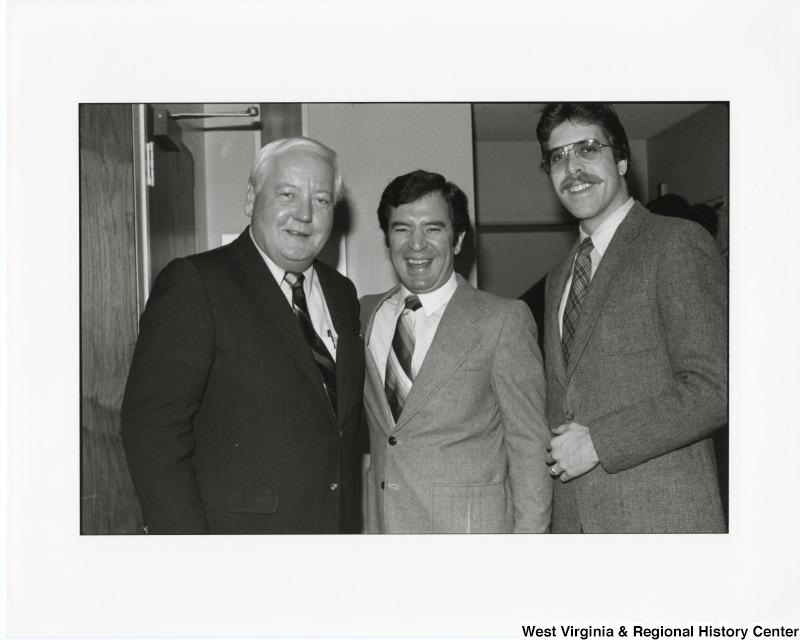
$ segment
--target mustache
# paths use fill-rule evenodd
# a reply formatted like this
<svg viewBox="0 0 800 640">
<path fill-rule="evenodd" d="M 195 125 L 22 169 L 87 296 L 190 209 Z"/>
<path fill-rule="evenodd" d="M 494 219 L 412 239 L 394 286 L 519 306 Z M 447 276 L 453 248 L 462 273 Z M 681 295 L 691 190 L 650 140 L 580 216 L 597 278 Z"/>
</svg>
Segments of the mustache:
<svg viewBox="0 0 800 640">
<path fill-rule="evenodd" d="M 569 189 L 576 184 L 599 184 L 603 182 L 599 177 L 593 174 L 582 172 L 566 176 L 559 186 L 559 190 L 563 192 Z"/>
</svg>

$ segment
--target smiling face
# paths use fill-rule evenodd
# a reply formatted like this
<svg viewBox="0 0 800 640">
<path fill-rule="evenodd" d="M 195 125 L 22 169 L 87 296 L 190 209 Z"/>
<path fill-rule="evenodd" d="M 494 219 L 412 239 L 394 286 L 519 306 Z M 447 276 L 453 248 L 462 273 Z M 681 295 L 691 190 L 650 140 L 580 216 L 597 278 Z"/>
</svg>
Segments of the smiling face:
<svg viewBox="0 0 800 640">
<path fill-rule="evenodd" d="M 614 161 L 613 150 L 609 147 L 603 147 L 598 161 L 589 163 L 578 157 L 571 151 L 563 169 L 549 176 L 560 200 L 573 216 L 579 219 L 584 230 L 590 234 L 612 213 L 628 200 L 629 196 L 624 176 L 627 170 L 627 160 Z M 550 150 L 586 139 L 594 139 L 604 144 L 608 143 L 607 137 L 599 126 L 566 121 L 553 129 L 547 145 Z"/>
<path fill-rule="evenodd" d="M 328 239 L 332 228 L 334 204 L 334 170 L 328 162 L 315 154 L 303 149 L 294 149 L 271 158 L 264 168 L 264 178 L 256 192 L 252 218 L 253 235 L 260 248 L 279 266 L 287 271 L 302 272 L 309 267 Z"/>
<path fill-rule="evenodd" d="M 403 285 L 412 293 L 429 293 L 439 288 L 449 280 L 454 268 L 454 256 L 460 252 L 465 232 L 455 235 L 447 202 L 440 193 L 435 192 L 407 204 L 388 208 L 388 238 L 391 261 Z"/>
</svg>

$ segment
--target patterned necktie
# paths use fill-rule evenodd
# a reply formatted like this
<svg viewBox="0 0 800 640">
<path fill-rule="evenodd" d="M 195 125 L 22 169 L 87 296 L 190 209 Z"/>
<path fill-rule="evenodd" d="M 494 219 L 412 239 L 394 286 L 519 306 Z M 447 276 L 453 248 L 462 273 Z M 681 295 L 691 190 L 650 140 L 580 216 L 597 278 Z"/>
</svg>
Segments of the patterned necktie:
<svg viewBox="0 0 800 640">
<path fill-rule="evenodd" d="M 594 247 L 591 238 L 587 237 L 582 242 L 579 248 L 574 268 L 571 287 L 565 307 L 562 322 L 562 346 L 565 362 L 569 362 L 569 354 L 571 345 L 576 329 L 582 303 L 591 280 L 591 253 Z"/>
<path fill-rule="evenodd" d="M 324 388 L 328 396 L 332 410 L 336 415 L 336 365 L 327 348 L 322 340 L 315 330 L 311 320 L 303 287 L 304 275 L 286 271 L 284 278 L 292 286 L 293 309 L 305 336 L 311 348 L 312 354 L 320 372 Z"/>
<path fill-rule="evenodd" d="M 385 391 L 390 408 L 395 421 L 398 420 L 413 383 L 414 375 L 412 368 L 412 362 L 415 346 L 414 322 L 415 318 L 414 311 L 422 306 L 419 298 L 415 295 L 408 295 L 405 300 L 405 305 L 397 324 L 388 358 L 385 379 Z"/>
</svg>

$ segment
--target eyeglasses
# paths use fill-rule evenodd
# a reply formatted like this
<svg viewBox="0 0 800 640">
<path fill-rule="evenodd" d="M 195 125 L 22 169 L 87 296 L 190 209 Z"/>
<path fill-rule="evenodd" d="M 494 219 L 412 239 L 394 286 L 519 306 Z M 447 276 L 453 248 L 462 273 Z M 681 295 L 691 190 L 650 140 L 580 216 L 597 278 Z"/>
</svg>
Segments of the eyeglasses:
<svg viewBox="0 0 800 640">
<path fill-rule="evenodd" d="M 604 144 L 592 139 L 587 139 L 552 149 L 546 152 L 546 157 L 541 163 L 542 168 L 548 173 L 555 173 L 564 170 L 569 156 L 569 151 L 573 150 L 577 158 L 590 163 L 598 161 L 602 153 L 602 148 L 607 147 L 611 147 L 613 145 Z"/>
</svg>

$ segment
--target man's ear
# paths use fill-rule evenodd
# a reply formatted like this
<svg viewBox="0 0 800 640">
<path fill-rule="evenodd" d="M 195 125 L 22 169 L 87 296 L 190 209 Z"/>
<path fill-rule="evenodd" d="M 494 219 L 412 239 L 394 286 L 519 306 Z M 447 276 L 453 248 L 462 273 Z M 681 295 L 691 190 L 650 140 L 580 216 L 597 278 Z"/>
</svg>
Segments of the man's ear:
<svg viewBox="0 0 800 640">
<path fill-rule="evenodd" d="M 246 200 L 244 209 L 247 217 L 251 217 L 253 211 L 255 199 L 255 191 L 252 183 L 248 183 L 246 195 Z"/>
<path fill-rule="evenodd" d="M 466 232 L 461 232 L 458 234 L 458 238 L 456 243 L 454 247 L 454 254 L 456 255 L 460 253 L 462 246 L 463 241 L 466 234 Z"/>
<path fill-rule="evenodd" d="M 628 166 L 628 161 L 626 160 L 621 160 L 617 162 L 618 167 L 618 171 L 621 176 L 623 176 L 626 174 Z"/>
</svg>

